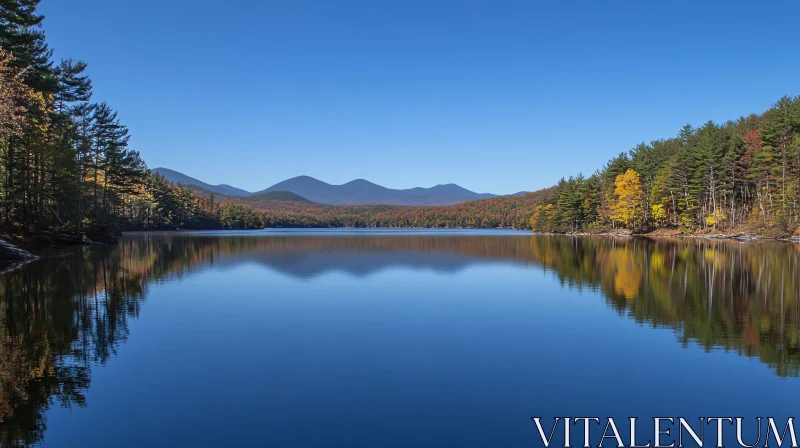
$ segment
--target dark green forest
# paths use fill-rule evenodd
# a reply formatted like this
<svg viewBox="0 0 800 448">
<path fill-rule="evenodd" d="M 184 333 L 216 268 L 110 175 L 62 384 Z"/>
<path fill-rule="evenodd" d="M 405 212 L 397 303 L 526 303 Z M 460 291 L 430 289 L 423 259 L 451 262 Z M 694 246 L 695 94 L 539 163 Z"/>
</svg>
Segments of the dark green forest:
<svg viewBox="0 0 800 448">
<path fill-rule="evenodd" d="M 45 229 L 54 229 L 77 234 L 127 222 L 131 224 L 151 217 L 148 172 L 138 153 L 130 148 L 128 129 L 121 123 L 115 110 L 108 103 L 95 101 L 92 95 L 92 80 L 86 75 L 87 63 L 72 59 L 54 61 L 41 24 L 44 18 L 35 11 L 39 0 L 8 0 L 0 3 L 0 143 L 2 190 L 0 197 L 0 221 L 7 232 L 33 232 Z"/>
</svg>

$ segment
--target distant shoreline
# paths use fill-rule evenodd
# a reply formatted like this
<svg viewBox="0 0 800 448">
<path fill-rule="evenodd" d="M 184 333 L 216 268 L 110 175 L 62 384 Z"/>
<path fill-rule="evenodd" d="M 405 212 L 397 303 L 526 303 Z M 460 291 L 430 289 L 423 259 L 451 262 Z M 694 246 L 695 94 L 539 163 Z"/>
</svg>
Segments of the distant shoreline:
<svg viewBox="0 0 800 448">
<path fill-rule="evenodd" d="M 357 233 L 360 232 L 366 233 L 375 232 L 396 233 L 437 232 L 446 233 L 469 232 L 491 234 L 489 233 L 504 234 L 509 234 L 530 235 L 530 229 L 498 228 L 485 228 L 477 227 L 467 228 L 419 227 L 267 227 L 265 228 L 243 229 L 156 229 L 123 231 L 122 235 L 142 233 L 160 232 L 173 233 L 189 233 L 206 232 L 210 233 L 223 232 L 284 232 L 289 233 L 312 232 L 323 232 L 328 231 L 332 233 L 341 232 Z"/>
<path fill-rule="evenodd" d="M 464 227 L 269 227 L 257 229 L 165 229 L 135 230 L 122 232 L 122 234 L 144 232 L 211 232 L 234 231 L 322 231 L 327 230 L 334 231 L 338 230 L 349 231 L 411 231 L 415 230 L 424 231 L 484 231 L 488 232 L 497 231 L 512 231 L 527 234 L 547 236 L 580 236 L 627 237 L 643 237 L 655 239 L 668 238 L 690 238 L 712 240 L 735 240 L 744 242 L 755 241 L 778 241 L 800 243 L 800 236 L 778 237 L 763 236 L 753 232 L 743 231 L 724 233 L 683 233 L 677 230 L 660 228 L 646 233 L 635 233 L 627 231 L 613 232 L 568 232 L 564 233 L 558 232 L 539 232 L 526 229 L 502 228 Z"/>
</svg>

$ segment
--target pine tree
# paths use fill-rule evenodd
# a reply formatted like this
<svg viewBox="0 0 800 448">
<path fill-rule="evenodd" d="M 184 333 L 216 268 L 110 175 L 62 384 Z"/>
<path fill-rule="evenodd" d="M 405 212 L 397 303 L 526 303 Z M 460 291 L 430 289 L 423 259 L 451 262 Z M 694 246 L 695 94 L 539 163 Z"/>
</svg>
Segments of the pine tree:
<svg viewBox="0 0 800 448">
<path fill-rule="evenodd" d="M 55 89 L 51 60 L 52 52 L 47 45 L 44 32 L 41 27 L 44 16 L 37 14 L 36 9 L 40 0 L 1 0 L 0 5 L 0 46 L 14 56 L 11 66 L 20 72 L 25 83 L 34 89 L 46 93 L 52 93 Z"/>
<path fill-rule="evenodd" d="M 761 134 L 763 142 L 763 152 L 756 159 L 763 176 L 766 172 L 774 185 L 773 192 L 770 197 L 774 196 L 774 200 L 770 204 L 780 222 L 780 227 L 785 227 L 789 220 L 796 220 L 798 216 L 798 194 L 800 190 L 799 178 L 800 174 L 800 152 L 796 143 L 797 134 L 800 130 L 800 98 L 782 97 L 766 114 Z"/>
</svg>

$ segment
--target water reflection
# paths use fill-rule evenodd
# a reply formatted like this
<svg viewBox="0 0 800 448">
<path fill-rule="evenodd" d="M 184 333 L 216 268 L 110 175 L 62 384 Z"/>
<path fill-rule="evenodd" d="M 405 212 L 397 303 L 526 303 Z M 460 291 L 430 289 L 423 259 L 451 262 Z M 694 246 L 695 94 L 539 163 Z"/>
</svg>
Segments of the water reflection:
<svg viewBox="0 0 800 448">
<path fill-rule="evenodd" d="M 0 278 L 0 446 L 34 445 L 42 440 L 49 406 L 86 406 L 84 394 L 91 382 L 92 368 L 105 363 L 128 337 L 128 320 L 138 317 L 149 288 L 161 282 L 210 268 L 224 269 L 244 263 L 255 264 L 303 280 L 334 271 L 361 278 L 395 266 L 450 274 L 480 263 L 515 263 L 549 271 L 567 288 L 599 290 L 611 308 L 644 324 L 673 329 L 682 345 L 697 342 L 707 349 L 722 348 L 761 360 L 778 376 L 800 375 L 798 267 L 800 246 L 774 242 L 743 243 L 726 241 L 535 236 L 496 236 L 441 234 L 340 234 L 282 234 L 265 236 L 255 233 L 226 236 L 185 233 L 148 233 L 125 238 L 116 246 L 71 251 L 35 263 Z M 536 299 L 536 291 L 519 291 Z"/>
<path fill-rule="evenodd" d="M 600 289 L 610 305 L 621 314 L 634 318 L 637 322 L 672 328 L 683 345 L 694 340 L 707 349 L 721 347 L 743 355 L 757 357 L 780 376 L 798 376 L 800 372 L 800 345 L 798 341 L 800 322 L 799 294 L 800 268 L 800 246 L 778 242 L 747 243 L 725 240 L 678 239 L 546 237 L 530 239 L 531 255 L 536 261 L 557 274 L 562 283 L 578 287 L 589 285 Z"/>
<path fill-rule="evenodd" d="M 0 281 L 0 306 L 2 313 L 0 320 L 0 446 L 26 446 L 40 442 L 44 431 L 44 412 L 55 402 L 67 407 L 85 406 L 84 392 L 90 384 L 92 364 L 103 364 L 114 354 L 118 345 L 127 338 L 127 319 L 138 316 L 140 304 L 144 297 L 143 289 L 147 279 L 147 271 L 130 270 L 125 267 L 143 263 L 124 258 L 125 249 L 121 247 L 116 250 L 101 249 L 82 251 L 77 250 L 32 264 L 21 270 L 3 275 Z"/>
</svg>

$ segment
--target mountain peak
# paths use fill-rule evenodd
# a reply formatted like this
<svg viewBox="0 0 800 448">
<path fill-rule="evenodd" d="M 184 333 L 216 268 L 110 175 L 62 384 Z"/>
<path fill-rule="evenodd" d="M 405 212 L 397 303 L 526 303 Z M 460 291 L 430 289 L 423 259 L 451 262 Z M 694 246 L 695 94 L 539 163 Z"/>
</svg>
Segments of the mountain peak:
<svg viewBox="0 0 800 448">
<path fill-rule="evenodd" d="M 341 185 L 342 186 L 350 186 L 367 187 L 374 186 L 381 187 L 378 185 L 365 179 L 357 179 L 353 180 Z"/>
<path fill-rule="evenodd" d="M 151 171 L 160 175 L 172 183 L 186 185 L 186 186 L 193 185 L 215 193 L 230 196 L 246 196 L 252 194 L 248 191 L 224 184 L 216 185 L 212 185 L 201 181 L 197 179 L 186 175 L 177 171 L 162 167 L 156 168 L 151 170 Z"/>
</svg>

